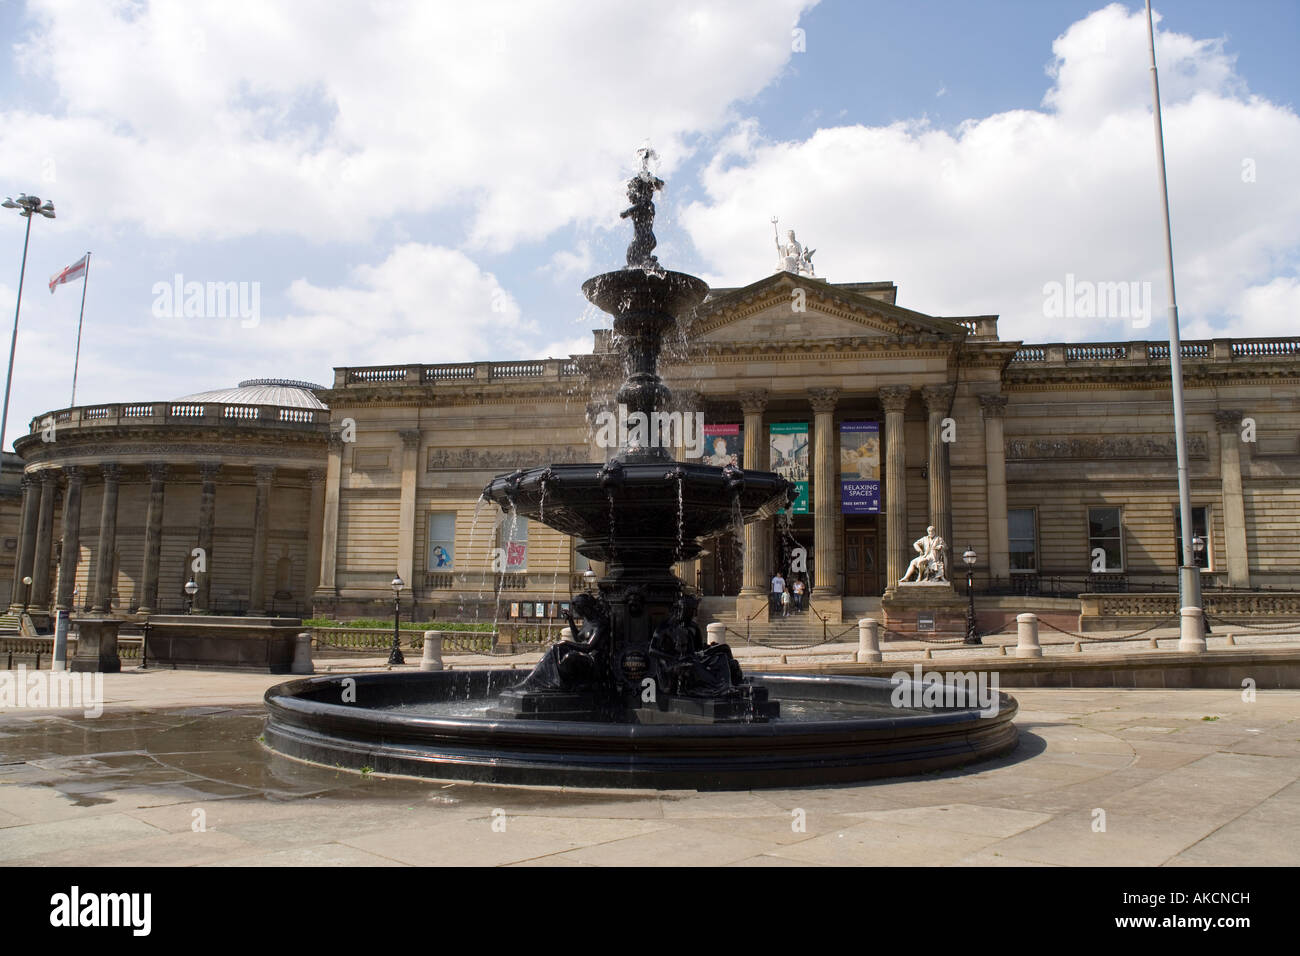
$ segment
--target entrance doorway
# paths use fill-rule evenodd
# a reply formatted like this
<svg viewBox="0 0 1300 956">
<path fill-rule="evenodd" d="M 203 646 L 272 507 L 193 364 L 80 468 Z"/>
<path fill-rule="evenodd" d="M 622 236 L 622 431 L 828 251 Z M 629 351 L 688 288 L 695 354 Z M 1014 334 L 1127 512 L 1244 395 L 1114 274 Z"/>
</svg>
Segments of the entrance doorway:
<svg viewBox="0 0 1300 956">
<path fill-rule="evenodd" d="M 845 572 L 844 587 L 846 596 L 873 596 L 880 593 L 879 570 L 876 529 L 865 530 L 846 528 L 844 534 L 844 568 Z"/>
<path fill-rule="evenodd" d="M 706 594 L 733 596 L 739 594 L 742 585 L 743 569 L 741 558 L 743 543 L 737 541 L 734 535 L 730 532 L 707 541 L 706 548 L 711 552 L 701 564 L 702 577 L 708 577 L 701 585 Z"/>
</svg>

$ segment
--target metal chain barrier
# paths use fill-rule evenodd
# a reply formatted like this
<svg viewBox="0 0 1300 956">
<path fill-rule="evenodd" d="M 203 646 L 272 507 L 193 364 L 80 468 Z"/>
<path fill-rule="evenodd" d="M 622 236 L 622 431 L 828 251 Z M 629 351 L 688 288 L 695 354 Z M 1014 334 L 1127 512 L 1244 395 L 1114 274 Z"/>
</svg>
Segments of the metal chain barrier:
<svg viewBox="0 0 1300 956">
<path fill-rule="evenodd" d="M 1213 615 L 1206 615 L 1206 619 L 1216 626 L 1227 628 L 1243 628 L 1249 630 L 1273 631 L 1283 630 L 1288 628 L 1300 633 L 1300 621 L 1265 624 L 1252 624 L 1231 620 Z"/>
</svg>

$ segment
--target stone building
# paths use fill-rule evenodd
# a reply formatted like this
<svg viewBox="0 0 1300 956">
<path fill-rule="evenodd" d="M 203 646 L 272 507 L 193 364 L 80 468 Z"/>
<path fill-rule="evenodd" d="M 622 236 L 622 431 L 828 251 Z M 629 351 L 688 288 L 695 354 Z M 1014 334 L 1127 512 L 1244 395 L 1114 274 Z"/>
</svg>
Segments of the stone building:
<svg viewBox="0 0 1300 956">
<path fill-rule="evenodd" d="M 741 288 L 714 290 L 660 367 L 682 414 L 702 413 L 708 446 L 692 433 L 671 436 L 680 456 L 734 455 L 743 468 L 780 469 L 807 485 L 791 516 L 745 526 L 743 555 L 724 537 L 677 570 L 717 608 L 747 615 L 763 605 L 773 569 L 805 573 L 819 614 L 845 621 L 871 610 L 908 567 L 915 541 L 931 524 L 949 545 L 951 579 L 960 581 L 962 552 L 973 549 L 977 590 L 1014 596 L 1018 607 L 1065 599 L 1077 614 L 1082 593 L 1131 595 L 1176 586 L 1178 519 L 1167 342 L 1028 344 L 998 339 L 996 316 L 930 316 L 899 306 L 893 283 L 834 283 L 783 271 Z M 335 369 L 332 388 L 270 382 L 159 403 L 66 409 L 33 419 L 31 434 L 15 443 L 26 467 L 18 566 L 48 568 L 30 603 L 44 608 L 75 586 L 78 607 L 179 609 L 192 548 L 206 546 L 210 566 L 198 603 L 217 611 L 298 610 L 343 616 L 389 612 L 394 574 L 403 581 L 402 603 L 416 616 L 550 615 L 584 580 L 580 541 L 476 503 L 493 475 L 550 462 L 602 461 L 612 452 L 601 431 L 617 412 L 607 400 L 623 373 L 605 332 L 597 331 L 592 353 L 557 359 Z M 1206 589 L 1300 590 L 1300 338 L 1191 340 L 1182 344 L 1194 522 Z M 56 441 L 42 441 L 42 423 L 53 416 Z"/>
<path fill-rule="evenodd" d="M 225 613 L 309 611 L 312 583 L 318 580 L 328 412 L 309 384 L 269 379 L 243 382 L 236 388 L 194 394 L 166 402 L 139 402 L 78 407 L 54 411 L 32 420 L 30 433 L 14 443 L 25 462 L 11 608 L 176 612 L 188 607 L 184 584 L 192 578 L 198 588 L 194 609 Z M 30 595 L 22 595 L 19 583 L 26 574 L 34 577 Z"/>
</svg>

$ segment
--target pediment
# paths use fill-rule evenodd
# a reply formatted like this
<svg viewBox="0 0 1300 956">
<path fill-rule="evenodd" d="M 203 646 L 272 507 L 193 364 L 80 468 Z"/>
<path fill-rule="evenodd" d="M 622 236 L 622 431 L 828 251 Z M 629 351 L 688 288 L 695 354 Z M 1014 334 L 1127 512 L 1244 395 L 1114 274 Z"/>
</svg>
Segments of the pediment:
<svg viewBox="0 0 1300 956">
<path fill-rule="evenodd" d="M 925 315 L 807 277 L 780 273 L 702 304 L 687 336 L 700 344 L 772 343 L 776 342 L 910 337 L 928 335 L 944 338 L 961 338 L 967 330 L 955 323 Z"/>
</svg>

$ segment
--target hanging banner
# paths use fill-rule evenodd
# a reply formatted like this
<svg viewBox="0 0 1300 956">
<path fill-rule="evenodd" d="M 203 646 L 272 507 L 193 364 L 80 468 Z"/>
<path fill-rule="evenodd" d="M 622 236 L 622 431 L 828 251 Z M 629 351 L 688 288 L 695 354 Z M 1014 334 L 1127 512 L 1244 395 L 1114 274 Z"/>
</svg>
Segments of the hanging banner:
<svg viewBox="0 0 1300 956">
<path fill-rule="evenodd" d="M 793 482 L 798 489 L 798 496 L 789 511 L 794 514 L 809 514 L 809 427 L 807 422 L 793 423 L 773 423 L 770 427 L 770 469 Z"/>
<path fill-rule="evenodd" d="M 840 424 L 840 462 L 841 508 L 843 514 L 876 514 L 880 512 L 880 439 L 878 422 L 846 422 Z"/>
<path fill-rule="evenodd" d="M 723 468 L 729 464 L 743 468 L 743 446 L 741 426 L 737 424 L 714 424 L 704 426 L 704 455 L 700 460 L 703 464 Z"/>
</svg>

